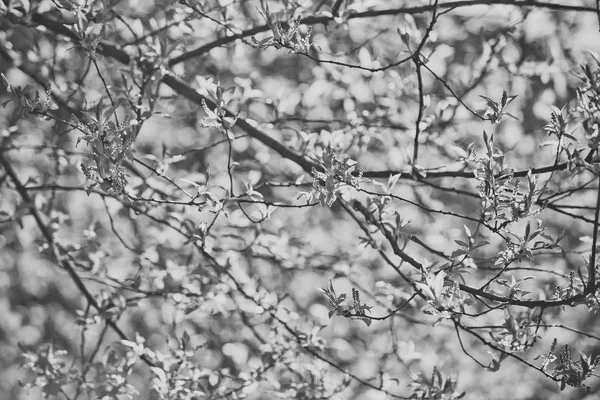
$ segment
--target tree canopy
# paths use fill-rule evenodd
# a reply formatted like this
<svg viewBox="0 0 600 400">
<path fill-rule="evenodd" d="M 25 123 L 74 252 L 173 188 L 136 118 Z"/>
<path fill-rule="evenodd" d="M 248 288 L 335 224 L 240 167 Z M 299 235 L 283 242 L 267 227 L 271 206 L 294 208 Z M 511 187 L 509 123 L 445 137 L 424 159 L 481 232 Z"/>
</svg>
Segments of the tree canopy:
<svg viewBox="0 0 600 400">
<path fill-rule="evenodd" d="M 600 218 L 600 2 L 596 0 L 280 0 L 2 0 L 0 8 L 0 256 L 0 393 L 10 399 L 405 399 L 452 400 L 464 398 L 527 399 L 594 398 L 599 389 L 600 337 L 596 332 L 600 290 L 598 227 Z"/>
</svg>

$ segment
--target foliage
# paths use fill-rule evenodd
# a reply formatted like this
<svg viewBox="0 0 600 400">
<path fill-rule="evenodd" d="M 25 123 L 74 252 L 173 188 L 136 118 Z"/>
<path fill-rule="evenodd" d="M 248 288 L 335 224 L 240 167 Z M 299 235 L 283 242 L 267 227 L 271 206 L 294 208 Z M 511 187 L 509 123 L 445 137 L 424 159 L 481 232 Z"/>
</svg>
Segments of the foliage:
<svg viewBox="0 0 600 400">
<path fill-rule="evenodd" d="M 0 2 L 0 242 L 0 397 L 15 399 L 411 399 L 415 400 L 577 398 L 599 391 L 600 338 L 592 331 L 600 305 L 598 261 L 600 205 L 600 68 L 597 1 L 450 1 L 250 0 L 245 1 L 13 0 Z"/>
</svg>

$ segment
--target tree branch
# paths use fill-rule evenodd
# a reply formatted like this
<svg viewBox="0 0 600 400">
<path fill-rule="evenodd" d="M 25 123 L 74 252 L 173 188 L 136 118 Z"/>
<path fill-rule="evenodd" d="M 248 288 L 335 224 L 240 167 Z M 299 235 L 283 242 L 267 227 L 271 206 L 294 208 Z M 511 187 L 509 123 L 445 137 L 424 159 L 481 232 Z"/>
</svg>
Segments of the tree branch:
<svg viewBox="0 0 600 400">
<path fill-rule="evenodd" d="M 37 225 L 49 246 L 54 249 L 60 248 L 54 241 L 53 234 L 44 221 L 35 206 L 33 200 L 24 186 L 18 177 L 15 171 L 4 153 L 0 152 L 0 163 L 15 186 L 18 193 L 24 202 L 30 205 L 29 209 L 30 213 L 34 218 Z M 61 258 L 59 254 L 55 254 L 56 262 L 64 268 L 70 277 L 89 304 L 101 314 L 103 310 L 94 297 L 87 288 L 77 273 L 74 266 L 69 259 Z M 104 318 L 106 322 L 117 335 L 123 340 L 130 340 L 127 336 L 118 326 L 115 322 L 108 318 Z M 154 362 L 145 355 L 141 355 L 143 360 L 148 366 L 155 366 Z"/>
<path fill-rule="evenodd" d="M 474 0 L 470 1 L 457 1 L 438 4 L 439 9 L 449 9 L 482 5 L 512 5 L 518 7 L 533 7 L 559 11 L 596 12 L 596 8 L 590 7 L 558 4 L 554 3 L 535 1 L 527 1 L 517 2 L 514 0 Z M 190 59 L 199 57 L 213 49 L 256 34 L 269 31 L 269 25 L 265 25 L 254 27 L 235 35 L 220 38 L 174 58 L 170 60 L 168 64 L 170 67 Z M 378 17 L 378 16 L 410 14 L 411 15 L 429 12 L 435 9 L 436 5 L 423 5 L 425 6 L 404 7 L 379 10 L 371 10 L 347 15 L 347 20 Z M 310 16 L 302 19 L 301 23 L 307 25 L 327 24 L 327 23 L 335 20 L 335 16 Z"/>
</svg>

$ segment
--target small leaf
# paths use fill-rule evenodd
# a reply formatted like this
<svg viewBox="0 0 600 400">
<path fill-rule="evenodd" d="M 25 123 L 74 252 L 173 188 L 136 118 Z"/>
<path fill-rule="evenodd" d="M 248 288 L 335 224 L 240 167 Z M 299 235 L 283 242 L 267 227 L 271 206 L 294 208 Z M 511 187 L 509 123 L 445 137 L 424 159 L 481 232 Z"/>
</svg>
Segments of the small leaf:
<svg viewBox="0 0 600 400">
<path fill-rule="evenodd" d="M 388 192 L 392 192 L 391 191 L 397 183 L 400 177 L 401 177 L 401 173 L 397 173 L 399 174 L 392 175 L 388 178 L 388 182 L 387 186 Z"/>
<path fill-rule="evenodd" d="M 229 87 L 223 92 L 222 96 L 222 100 L 225 105 L 227 105 L 231 100 L 235 94 L 236 88 L 237 87 Z"/>
<path fill-rule="evenodd" d="M 167 377 L 165 372 L 163 369 L 156 367 L 150 367 L 151 371 L 155 374 L 160 381 L 166 383 L 167 381 Z"/>
</svg>

